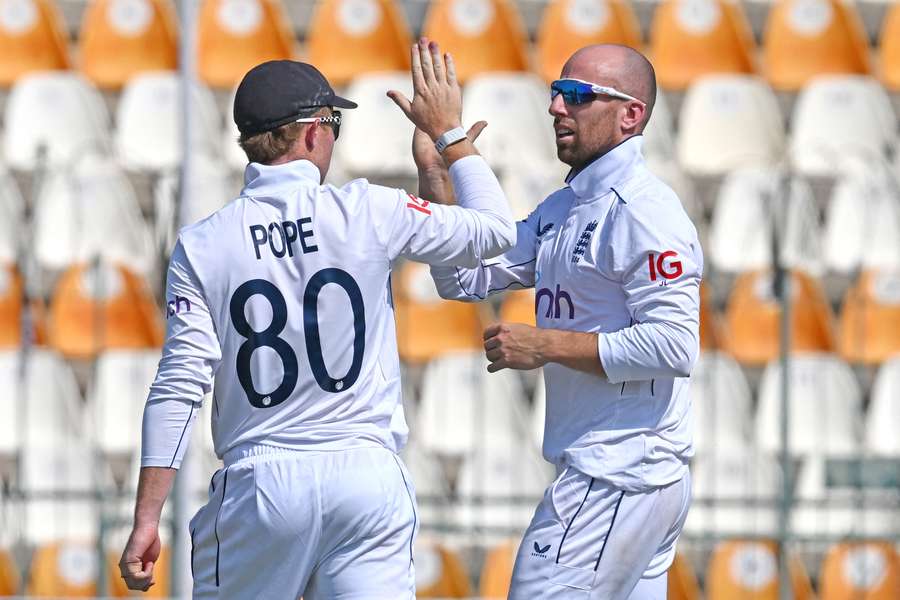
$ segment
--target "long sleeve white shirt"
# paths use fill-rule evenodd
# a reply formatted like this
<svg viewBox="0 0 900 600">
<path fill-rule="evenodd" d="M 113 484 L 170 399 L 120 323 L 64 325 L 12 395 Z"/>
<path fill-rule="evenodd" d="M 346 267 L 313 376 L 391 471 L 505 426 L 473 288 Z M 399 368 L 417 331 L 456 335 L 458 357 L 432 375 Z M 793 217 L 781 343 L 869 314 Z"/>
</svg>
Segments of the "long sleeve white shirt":
<svg viewBox="0 0 900 600">
<path fill-rule="evenodd" d="M 545 458 L 559 467 L 569 465 L 628 491 L 641 491 L 676 481 L 685 474 L 692 447 L 690 416 L 689 376 L 699 350 L 699 289 L 704 260 L 695 229 L 674 192 L 648 171 L 641 154 L 641 136 L 630 138 L 571 177 L 567 186 L 546 198 L 527 219 L 517 224 L 517 245 L 511 250 L 474 268 L 434 266 L 431 273 L 442 297 L 473 302 L 507 288 L 536 287 L 536 319 L 538 327 L 598 333 L 598 356 L 607 377 L 600 377 L 552 363 L 544 367 L 547 404 L 543 450 Z"/>
<path fill-rule="evenodd" d="M 480 156 L 457 160 L 449 170 L 459 206 L 436 206 L 405 192 L 355 180 L 340 188 L 320 184 L 319 170 L 310 162 L 301 160 L 277 166 L 248 165 L 241 196 L 205 220 L 182 229 L 170 262 L 167 280 L 167 332 L 162 359 L 144 411 L 142 466 L 179 467 L 201 399 L 213 388 L 212 426 L 215 451 L 221 458 L 238 446 L 253 443 L 295 449 L 333 449 L 376 444 L 397 451 L 404 445 L 408 430 L 402 412 L 398 359 L 390 283 L 391 263 L 400 256 L 432 264 L 476 265 L 514 246 L 516 230 L 498 181 Z"/>
</svg>

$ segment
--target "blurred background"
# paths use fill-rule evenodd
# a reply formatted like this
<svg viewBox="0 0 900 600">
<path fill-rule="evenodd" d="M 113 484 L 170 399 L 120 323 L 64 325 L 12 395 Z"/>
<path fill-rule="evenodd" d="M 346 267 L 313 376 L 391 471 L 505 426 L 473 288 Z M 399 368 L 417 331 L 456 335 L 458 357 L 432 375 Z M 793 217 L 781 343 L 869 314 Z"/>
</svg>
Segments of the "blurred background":
<svg viewBox="0 0 900 600">
<path fill-rule="evenodd" d="M 696 455 L 692 462 L 694 503 L 670 575 L 670 599 L 764 599 L 780 597 L 873 600 L 900 599 L 900 154 L 896 151 L 900 102 L 900 3 L 881 0 L 515 0 L 0 0 L 0 597 L 127 597 L 115 566 L 129 530 L 139 462 L 141 412 L 163 342 L 165 268 L 177 228 L 206 216 L 238 194 L 245 162 L 230 115 L 234 86 L 250 67 L 264 60 L 294 57 L 314 63 L 360 108 L 345 115 L 328 181 L 340 184 L 356 176 L 416 191 L 410 150 L 411 127 L 384 93 L 392 87 L 410 93 L 407 47 L 421 32 L 453 52 L 464 87 L 464 120 L 491 123 L 477 145 L 496 171 L 519 218 L 562 183 L 567 170 L 555 158 L 547 85 L 573 50 L 593 42 L 618 42 L 644 50 L 655 64 L 661 91 L 643 146 L 650 167 L 676 190 L 700 231 L 706 257 L 701 328 L 702 353 L 692 379 Z M 396 267 L 394 289 L 410 444 L 404 452 L 418 491 L 421 531 L 415 552 L 419 597 L 505 597 L 517 542 L 554 471 L 540 456 L 545 400 L 540 372 L 486 374 L 480 343 L 482 327 L 497 318 L 534 323 L 533 291 L 512 291 L 480 306 L 439 300 L 425 266 L 408 263 Z M 175 495 L 165 511 L 163 560 L 151 595 L 189 597 L 187 520 L 205 500 L 209 477 L 216 470 L 206 402 Z"/>
</svg>

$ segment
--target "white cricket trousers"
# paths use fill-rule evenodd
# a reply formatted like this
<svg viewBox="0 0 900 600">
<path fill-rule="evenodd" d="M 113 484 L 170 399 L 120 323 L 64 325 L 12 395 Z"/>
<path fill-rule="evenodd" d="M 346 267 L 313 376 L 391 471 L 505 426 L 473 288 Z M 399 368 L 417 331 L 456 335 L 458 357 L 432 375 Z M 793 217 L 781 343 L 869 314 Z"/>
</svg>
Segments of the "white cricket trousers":
<svg viewBox="0 0 900 600">
<path fill-rule="evenodd" d="M 415 596 L 412 548 L 417 530 L 414 490 L 405 466 L 396 454 L 384 448 L 372 447 L 327 452 L 292 451 L 266 446 L 240 447 L 226 455 L 225 467 L 212 477 L 208 502 L 190 522 L 193 599 L 262 600 L 356 600 L 412 600 Z"/>
<path fill-rule="evenodd" d="M 644 493 L 625 492 L 569 467 L 563 471 L 545 492 L 518 550 L 509 595 L 509 600 L 665 600 L 667 593 L 667 571 L 674 558 L 676 543 L 686 518 L 690 502 L 690 476 L 664 487 Z"/>
</svg>

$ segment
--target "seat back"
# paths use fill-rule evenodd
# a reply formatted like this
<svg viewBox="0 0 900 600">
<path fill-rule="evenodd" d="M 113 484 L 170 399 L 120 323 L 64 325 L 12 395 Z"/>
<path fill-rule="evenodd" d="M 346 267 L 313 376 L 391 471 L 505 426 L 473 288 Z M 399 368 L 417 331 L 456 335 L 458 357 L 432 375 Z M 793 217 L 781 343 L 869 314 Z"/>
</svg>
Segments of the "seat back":
<svg viewBox="0 0 900 600">
<path fill-rule="evenodd" d="M 343 85 L 363 73 L 383 71 L 403 71 L 409 69 L 410 59 L 411 34 L 399 5 L 393 0 L 324 0 L 318 4 L 308 29 L 307 38 L 309 59 L 328 79 L 332 85 Z"/>
<path fill-rule="evenodd" d="M 826 74 L 847 73 L 865 74 L 870 72 L 867 43 L 863 26 L 854 4 L 836 0 L 778 0 L 769 11 L 765 29 L 763 54 L 767 78 L 775 88 L 788 91 L 800 90 L 813 76 Z"/>
<path fill-rule="evenodd" d="M 417 542 L 414 549 L 414 560 L 416 567 L 416 594 L 418 598 L 464 598 L 472 595 L 468 576 L 461 560 L 453 551 L 441 545 L 420 538 Z"/>
<path fill-rule="evenodd" d="M 726 318 L 729 334 L 728 350 L 742 364 L 760 366 L 777 357 L 779 352 L 780 320 L 780 307 L 773 293 L 773 279 L 770 273 L 762 271 L 743 273 L 735 283 L 728 303 Z M 816 281 L 802 272 L 794 271 L 791 278 L 791 350 L 795 352 L 835 351 L 835 338 L 832 312 L 822 291 Z"/>
<path fill-rule="evenodd" d="M 0 167 L 0 263 L 13 263 L 17 261 L 21 244 L 23 240 L 26 228 L 25 203 L 13 177 L 4 168 Z"/>
<path fill-rule="evenodd" d="M 439 42 L 443 50 L 452 54 L 459 82 L 465 82 L 476 74 L 488 71 L 524 71 L 528 69 L 525 29 L 515 6 L 510 0 L 437 0 L 431 3 L 423 28 L 424 36 Z"/>
<path fill-rule="evenodd" d="M 699 600 L 701 596 L 695 572 L 689 561 L 680 553 L 676 552 L 673 562 L 668 571 L 668 600 Z"/>
<path fill-rule="evenodd" d="M 778 584 L 778 560 L 775 543 L 770 541 L 754 542 L 735 540 L 720 543 L 713 553 L 707 571 L 707 582 L 706 597 L 710 600 L 775 600 L 779 599 Z M 792 589 L 795 600 L 812 600 L 813 594 L 809 578 L 801 562 L 793 557 L 790 563 Z"/>
<path fill-rule="evenodd" d="M 900 90 L 900 5 L 895 3 L 889 8 L 882 25 L 880 40 L 881 79 L 885 86 L 892 90 Z"/>
<path fill-rule="evenodd" d="M 900 402 L 896 402 L 900 395 L 900 356 L 897 356 L 883 364 L 879 370 L 873 385 L 870 403 L 866 419 L 865 445 L 867 450 L 877 455 L 892 457 L 900 457 L 900 437 L 896 433 L 896 425 L 900 420 Z"/>
<path fill-rule="evenodd" d="M 13 266 L 3 265 L 0 268 L 0 349 L 11 349 L 19 347 L 22 341 L 21 337 L 22 325 L 22 300 L 23 290 L 21 277 Z"/>
<path fill-rule="evenodd" d="M 724 346 L 724 334 L 720 317 L 712 303 L 708 285 L 702 282 L 700 292 L 701 301 L 700 304 L 700 347 L 702 351 L 714 351 Z"/>
<path fill-rule="evenodd" d="M 70 64 L 64 26 L 56 4 L 53 0 L 18 0 L 4 3 L 0 23 L 0 85 L 7 87 L 12 85 L 22 76 L 31 72 L 64 69 L 69 68 Z"/>
<path fill-rule="evenodd" d="M 15 596 L 19 591 L 20 580 L 17 566 L 13 557 L 7 549 L 0 548 L 0 595 L 7 596 Z"/>
<path fill-rule="evenodd" d="M 287 18 L 279 0 L 204 0 L 198 19 L 197 46 L 197 69 L 200 77 L 208 86 L 229 89 L 235 86 L 252 67 L 268 60 L 289 59 L 293 57 L 295 41 Z"/>
<path fill-rule="evenodd" d="M 170 0 L 93 0 L 84 13 L 80 31 L 80 67 L 85 76 L 101 88 L 120 89 L 132 76 L 143 71 L 174 70 L 178 65 L 177 39 L 178 35 L 174 7 Z"/>
<path fill-rule="evenodd" d="M 886 542 L 843 542 L 837 544 L 830 549 L 823 563 L 820 581 L 820 600 L 843 600 L 850 599 L 873 600 L 887 600 L 896 599 L 900 593 L 900 557 L 892 545 Z"/>
<path fill-rule="evenodd" d="M 740 4 L 723 0 L 667 0 L 658 5 L 654 14 L 650 37 L 651 47 L 650 51 L 660 86 L 670 89 L 685 89 L 700 76 L 718 73 L 736 73 L 749 74 L 755 71 L 753 55 L 755 51 L 752 34 Z"/>
<path fill-rule="evenodd" d="M 736 451 L 750 444 L 752 438 L 753 400 L 750 387 L 740 367 L 733 358 L 723 352 L 701 352 L 691 377 L 691 399 L 693 423 L 693 444 L 698 453 L 732 450 Z"/>
<path fill-rule="evenodd" d="M 38 547 L 34 552 L 29 573 L 27 592 L 30 596 L 42 597 L 95 598 L 98 592 L 98 579 L 99 567 L 97 559 L 96 549 L 91 543 L 73 542 L 55 542 Z"/>
<path fill-rule="evenodd" d="M 546 4 L 539 27 L 537 39 L 538 72 L 547 83 L 560 77 L 562 66 L 574 52 L 588 45 L 604 43 L 620 44 L 640 49 L 641 43 L 640 26 L 628 0 L 561 0 Z"/>
<path fill-rule="evenodd" d="M 847 291 L 840 320 L 839 343 L 839 350 L 842 357 L 849 362 L 873 365 L 881 363 L 900 352 L 900 270 L 894 271 L 869 271 L 863 272 L 856 284 Z"/>
<path fill-rule="evenodd" d="M 481 573 L 479 587 L 479 594 L 482 598 L 503 600 L 508 597 L 512 574 L 519 542 L 515 540 L 507 540 L 489 549 L 485 557 Z"/>
</svg>

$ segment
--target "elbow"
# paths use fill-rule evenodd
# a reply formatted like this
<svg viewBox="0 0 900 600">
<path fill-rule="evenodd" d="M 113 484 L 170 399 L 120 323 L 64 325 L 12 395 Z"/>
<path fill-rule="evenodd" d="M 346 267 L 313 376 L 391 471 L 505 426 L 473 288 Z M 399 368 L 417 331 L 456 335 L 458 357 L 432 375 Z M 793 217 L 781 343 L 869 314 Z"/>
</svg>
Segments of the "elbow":
<svg viewBox="0 0 900 600">
<path fill-rule="evenodd" d="M 674 354 L 672 363 L 672 367 L 675 377 L 690 377 L 698 357 L 699 351 L 699 343 L 695 336 L 690 336 L 684 343 L 678 345 Z"/>
<path fill-rule="evenodd" d="M 514 223 L 508 219 L 504 219 L 501 225 L 494 228 L 491 247 L 489 252 L 485 253 L 483 258 L 493 258 L 501 255 L 514 248 L 517 242 L 517 229 Z"/>
</svg>

